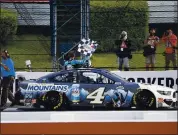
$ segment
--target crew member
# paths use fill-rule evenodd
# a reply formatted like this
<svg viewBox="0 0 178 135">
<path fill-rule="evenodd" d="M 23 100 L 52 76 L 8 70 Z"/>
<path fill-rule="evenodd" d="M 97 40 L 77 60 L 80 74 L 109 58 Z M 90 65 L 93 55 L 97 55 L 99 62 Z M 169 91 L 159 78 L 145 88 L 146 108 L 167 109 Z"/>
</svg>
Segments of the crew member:
<svg viewBox="0 0 178 135">
<path fill-rule="evenodd" d="M 15 76 L 14 62 L 13 61 L 10 57 L 10 56 L 7 50 L 5 50 L 1 52 L 1 58 L 2 56 L 0 67 L 1 65 L 1 78 L 2 76 L 1 87 L 2 91 L 1 96 L 1 107 L 6 107 L 7 99 L 7 98 L 12 102 L 11 106 L 13 106 L 15 103 L 15 99 L 12 92 L 11 87 L 13 84 Z"/>
</svg>

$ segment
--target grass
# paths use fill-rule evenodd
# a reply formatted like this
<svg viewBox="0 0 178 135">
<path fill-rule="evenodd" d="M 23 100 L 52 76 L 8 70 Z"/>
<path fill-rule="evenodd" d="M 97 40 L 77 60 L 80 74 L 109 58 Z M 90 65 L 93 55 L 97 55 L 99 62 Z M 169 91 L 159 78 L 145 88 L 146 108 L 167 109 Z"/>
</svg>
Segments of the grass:
<svg viewBox="0 0 178 135">
<path fill-rule="evenodd" d="M 32 66 L 32 68 L 51 68 L 51 58 L 48 54 L 44 48 L 44 45 L 41 45 L 39 41 L 38 40 L 37 35 L 23 35 L 19 36 L 15 36 L 13 40 L 8 43 L 4 48 L 8 49 L 9 53 L 10 53 L 15 65 L 16 70 L 22 70 L 20 71 L 24 70 L 19 68 L 26 68 L 25 61 L 27 60 L 31 60 Z M 47 44 L 51 43 L 49 41 L 49 38 L 45 38 L 44 40 L 48 40 L 47 43 Z M 48 49 L 50 49 L 49 47 Z"/>
<path fill-rule="evenodd" d="M 44 68 L 43 69 L 35 70 L 36 71 L 47 71 L 45 70 L 52 67 L 51 56 L 49 56 L 44 48 L 44 45 L 40 44 L 38 40 L 37 35 L 19 35 L 21 36 L 16 36 L 13 41 L 9 41 L 8 45 L 2 48 L 7 48 L 11 54 L 11 56 L 14 61 L 16 70 L 21 70 L 21 71 L 25 70 L 20 68 L 26 68 L 25 61 L 27 60 L 31 60 L 32 64 L 32 68 Z M 115 54 L 113 53 L 95 53 L 92 57 L 92 63 L 94 67 L 115 67 L 115 69 L 112 68 L 112 70 L 117 70 L 118 67 L 117 62 L 117 58 Z M 138 52 L 134 52 L 137 54 L 133 54 L 133 57 L 131 61 L 130 59 L 130 67 L 132 68 L 145 67 L 145 58 L 142 54 L 142 51 Z M 157 54 L 156 57 L 156 67 L 164 67 L 164 58 L 161 54 Z M 159 45 L 157 49 L 157 53 L 162 53 L 164 50 L 164 46 Z M 49 45 L 47 49 L 51 50 L 50 49 L 50 42 L 48 37 L 47 37 L 43 39 L 45 40 L 49 40 L 45 42 Z M 146 70 L 144 69 L 131 69 L 134 70 Z M 158 70 L 164 70 L 162 69 L 155 69 Z M 111 70 L 111 68 L 107 68 L 109 69 Z M 49 71 L 51 70 L 46 70 Z"/>
<path fill-rule="evenodd" d="M 117 58 L 115 54 L 111 53 L 107 53 L 105 54 L 95 54 L 92 61 L 94 67 L 115 67 L 117 68 L 118 66 L 117 62 Z M 134 68 L 132 69 L 130 70 L 146 70 L 144 69 L 145 65 L 145 57 L 141 54 L 139 54 L 143 52 L 138 52 L 135 54 L 133 54 L 133 58 L 131 59 L 129 63 L 131 68 Z M 164 58 L 161 54 L 157 54 L 156 57 L 156 65 L 154 66 L 159 67 L 164 67 Z M 161 70 L 161 68 L 156 68 L 158 69 L 154 69 L 157 70 Z M 141 68 L 139 69 L 134 69 L 136 68 Z M 111 71 L 111 68 L 107 68 L 110 69 Z"/>
<path fill-rule="evenodd" d="M 97 53 L 96 55 L 95 53 L 92 59 L 93 66 L 98 67 L 116 67 L 117 69 L 118 65 L 117 62 L 117 58 L 115 54 L 113 53 L 107 53 L 101 54 L 103 53 Z M 133 52 L 133 58 L 131 59 L 129 63 L 131 68 L 134 68 L 132 69 L 130 70 L 146 70 L 144 69 L 145 65 L 145 58 L 142 53 L 144 52 L 142 51 L 136 51 L 138 52 Z M 164 67 L 165 64 L 164 60 L 164 56 L 162 54 L 164 51 L 164 47 L 163 45 L 159 45 L 157 48 L 156 62 L 155 67 Z M 154 70 L 163 70 L 163 68 L 157 68 Z M 133 69 L 135 68 L 141 68 L 139 69 Z M 111 71 L 111 68 L 110 69 Z"/>
</svg>

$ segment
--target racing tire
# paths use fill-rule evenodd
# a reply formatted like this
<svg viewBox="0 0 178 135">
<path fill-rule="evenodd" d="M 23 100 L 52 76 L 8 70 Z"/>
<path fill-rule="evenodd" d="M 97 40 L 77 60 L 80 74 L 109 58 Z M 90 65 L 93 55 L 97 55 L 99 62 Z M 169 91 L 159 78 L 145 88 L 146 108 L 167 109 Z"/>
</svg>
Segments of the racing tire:
<svg viewBox="0 0 178 135">
<path fill-rule="evenodd" d="M 42 98 L 43 104 L 46 110 L 48 110 L 53 111 L 62 109 L 63 105 L 64 98 L 63 100 L 64 96 L 63 98 L 63 93 L 62 93 L 55 91 L 51 91 L 46 93 L 42 96 Z"/>
<path fill-rule="evenodd" d="M 147 109 L 145 110 L 152 109 L 152 110 L 156 109 L 156 99 L 153 93 L 147 90 L 140 90 L 134 95 L 133 99 L 133 103 L 137 110 L 138 109 L 144 110 Z"/>
</svg>

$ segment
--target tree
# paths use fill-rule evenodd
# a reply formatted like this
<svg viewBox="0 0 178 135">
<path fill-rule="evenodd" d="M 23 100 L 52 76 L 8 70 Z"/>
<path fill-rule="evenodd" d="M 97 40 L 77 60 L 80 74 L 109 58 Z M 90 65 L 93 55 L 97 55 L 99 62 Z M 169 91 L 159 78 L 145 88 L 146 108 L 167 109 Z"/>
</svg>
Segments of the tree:
<svg viewBox="0 0 178 135">
<path fill-rule="evenodd" d="M 96 51 L 103 52 L 109 52 L 113 51 L 116 47 L 114 43 L 115 40 L 119 38 L 120 33 L 124 30 L 128 32 L 128 36 L 132 41 L 132 46 L 134 50 L 138 50 L 142 48 L 141 47 L 146 36 L 146 34 L 148 30 L 148 18 L 149 20 L 148 11 L 148 5 L 147 1 L 136 1 L 133 0 L 129 2 L 127 1 L 91 1 L 90 6 L 91 4 L 90 31 L 90 37 L 92 40 L 99 41 L 99 47 Z"/>
<path fill-rule="evenodd" d="M 17 13 L 10 10 L 4 9 L 1 8 L 0 11 L 0 44 L 2 45 L 6 45 L 6 44 L 8 40 L 9 39 L 15 35 L 17 30 Z"/>
</svg>

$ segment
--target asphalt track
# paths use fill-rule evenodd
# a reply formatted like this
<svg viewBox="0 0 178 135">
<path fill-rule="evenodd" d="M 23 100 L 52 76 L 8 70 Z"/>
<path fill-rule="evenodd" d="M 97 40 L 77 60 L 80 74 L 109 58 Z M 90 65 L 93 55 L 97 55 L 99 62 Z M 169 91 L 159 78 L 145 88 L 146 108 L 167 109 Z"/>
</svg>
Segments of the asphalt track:
<svg viewBox="0 0 178 135">
<path fill-rule="evenodd" d="M 1 112 L 27 112 L 31 111 L 29 112 L 44 111 L 48 111 L 43 108 L 35 108 L 31 107 L 19 106 L 12 106 L 14 107 L 9 107 L 2 109 L 1 108 Z M 142 110 L 134 108 L 128 109 L 112 109 L 98 108 L 94 108 L 94 109 L 86 107 L 88 108 L 86 108 L 74 107 L 69 110 L 61 110 L 64 111 L 109 111 L 113 110 L 118 111 L 149 111 L 147 110 Z M 151 111 L 178 111 L 178 108 L 170 108 L 172 109 L 164 108 L 158 108 L 160 109 L 148 110 Z"/>
</svg>

